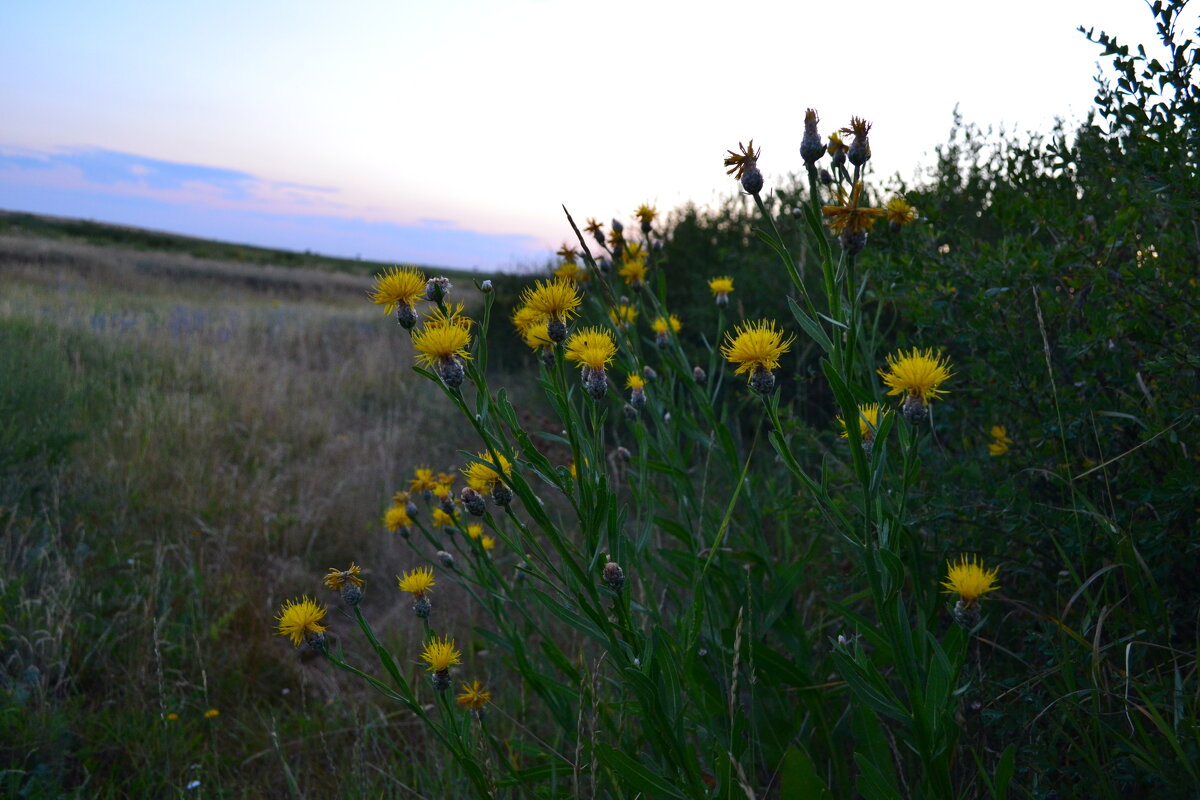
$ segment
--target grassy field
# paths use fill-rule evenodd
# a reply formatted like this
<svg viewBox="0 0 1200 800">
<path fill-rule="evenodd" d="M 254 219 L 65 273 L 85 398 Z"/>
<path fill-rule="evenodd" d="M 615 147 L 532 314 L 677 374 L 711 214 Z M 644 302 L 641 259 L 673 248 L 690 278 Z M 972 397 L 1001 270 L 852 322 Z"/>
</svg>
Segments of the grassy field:
<svg viewBox="0 0 1200 800">
<path fill-rule="evenodd" d="M 5 697 L 0 795 L 50 797 L 72 789 L 84 796 L 165 797 L 200 779 L 207 796 L 273 796 L 282 786 L 281 754 L 304 757 L 303 786 L 317 796 L 332 793 L 352 776 L 361 786 L 387 785 L 394 779 L 365 774 L 367 749 L 406 747 L 407 723 L 372 712 L 361 686 L 344 687 L 272 634 L 276 608 L 299 587 L 314 585 L 327 567 L 354 559 L 373 565 L 381 582 L 416 563 L 411 551 L 379 524 L 384 502 L 402 483 L 414 459 L 440 470 L 451 468 L 464 438 L 409 371 L 411 346 L 366 300 L 367 278 L 313 270 L 278 269 L 12 235 L 0 237 L 0 357 L 3 361 L 4 571 L 0 578 L 0 636 Z"/>
</svg>

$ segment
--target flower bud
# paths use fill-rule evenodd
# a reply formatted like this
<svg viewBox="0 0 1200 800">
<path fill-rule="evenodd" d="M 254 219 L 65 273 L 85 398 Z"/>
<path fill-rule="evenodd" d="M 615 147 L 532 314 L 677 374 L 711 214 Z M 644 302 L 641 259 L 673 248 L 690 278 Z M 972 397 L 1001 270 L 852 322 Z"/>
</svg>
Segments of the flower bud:
<svg viewBox="0 0 1200 800">
<path fill-rule="evenodd" d="M 494 291 L 492 281 L 489 279 L 485 279 L 482 283 L 480 287 L 481 291 L 486 294 Z"/>
<path fill-rule="evenodd" d="M 446 568 L 454 568 L 455 560 L 453 555 L 446 551 L 438 551 L 436 554 L 442 565 Z"/>
<path fill-rule="evenodd" d="M 603 581 L 615 592 L 620 592 L 625 582 L 625 576 L 621 567 L 616 562 L 608 561 L 603 568 Z"/>
<path fill-rule="evenodd" d="M 468 486 L 463 488 L 460 494 L 460 497 L 467 511 L 474 516 L 482 517 L 486 511 L 484 497 L 476 490 Z"/>
<path fill-rule="evenodd" d="M 504 507 L 508 506 L 512 501 L 514 496 L 512 491 L 505 485 L 498 483 L 492 488 L 491 494 L 493 501 L 498 505 Z"/>
<path fill-rule="evenodd" d="M 749 384 L 752 389 L 763 395 L 767 395 L 771 394 L 775 387 L 776 381 L 775 377 L 770 370 L 759 364 L 755 369 L 750 379 Z"/>
<path fill-rule="evenodd" d="M 705 370 L 699 366 L 695 366 L 693 370 L 693 377 L 695 382 L 700 385 L 704 385 L 708 379 Z"/>
<path fill-rule="evenodd" d="M 440 302 L 445 299 L 453 285 L 447 277 L 434 277 L 427 280 L 424 296 L 425 299 L 435 303 Z"/>
</svg>

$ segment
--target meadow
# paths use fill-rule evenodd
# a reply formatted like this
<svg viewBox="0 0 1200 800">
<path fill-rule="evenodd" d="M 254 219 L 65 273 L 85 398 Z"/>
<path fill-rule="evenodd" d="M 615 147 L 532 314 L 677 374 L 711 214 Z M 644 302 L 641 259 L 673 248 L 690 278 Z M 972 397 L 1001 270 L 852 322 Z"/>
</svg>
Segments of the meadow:
<svg viewBox="0 0 1200 800">
<path fill-rule="evenodd" d="M 9 796 L 820 798 L 1196 797 L 1200 790 L 1200 595 L 1197 281 L 1200 277 L 1197 48 L 1177 31 L 1179 3 L 1154 4 L 1167 59 L 1091 34 L 1113 70 L 1088 121 L 1045 134 L 995 135 L 957 119 L 928 176 L 914 186 L 886 177 L 887 138 L 860 117 L 832 120 L 810 110 L 794 143 L 765 143 L 782 181 L 764 183 L 756 143 L 733 143 L 706 168 L 727 170 L 730 195 L 713 208 L 637 209 L 628 219 L 599 222 L 571 208 L 557 260 L 535 276 L 454 276 L 444 292 L 416 268 L 313 269 L 200 248 L 156 250 L 76 230 L 0 233 L 0 348 L 4 555 L 0 586 L 0 787 Z"/>
</svg>

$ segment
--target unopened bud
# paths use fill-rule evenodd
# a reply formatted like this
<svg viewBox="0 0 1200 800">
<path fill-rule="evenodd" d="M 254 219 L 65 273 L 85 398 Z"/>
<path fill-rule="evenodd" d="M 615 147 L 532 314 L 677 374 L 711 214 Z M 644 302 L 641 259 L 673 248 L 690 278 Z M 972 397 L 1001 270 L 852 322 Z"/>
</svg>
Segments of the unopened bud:
<svg viewBox="0 0 1200 800">
<path fill-rule="evenodd" d="M 453 555 L 446 551 L 438 551 L 436 555 L 444 567 L 449 568 L 454 568 L 455 560 Z"/>
<path fill-rule="evenodd" d="M 463 505 L 469 513 L 475 516 L 482 517 L 486 511 L 484 497 L 476 490 L 468 486 L 463 488 L 460 495 Z"/>
<path fill-rule="evenodd" d="M 693 377 L 695 382 L 700 385 L 704 385 L 708 379 L 705 370 L 699 366 L 695 366 L 693 370 Z"/>
<path fill-rule="evenodd" d="M 621 567 L 616 562 L 608 561 L 603 568 L 603 581 L 615 592 L 620 592 L 625 582 L 625 576 Z"/>
<path fill-rule="evenodd" d="M 493 501 L 498 505 L 504 507 L 508 506 L 512 501 L 514 496 L 512 491 L 505 485 L 498 483 L 492 488 L 491 494 Z"/>
</svg>

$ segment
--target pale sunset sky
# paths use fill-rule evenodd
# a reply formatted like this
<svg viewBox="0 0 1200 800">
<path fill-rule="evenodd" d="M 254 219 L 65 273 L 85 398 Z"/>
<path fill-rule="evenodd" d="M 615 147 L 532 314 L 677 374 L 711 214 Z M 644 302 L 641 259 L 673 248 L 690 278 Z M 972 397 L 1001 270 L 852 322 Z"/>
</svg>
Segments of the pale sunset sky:
<svg viewBox="0 0 1200 800">
<path fill-rule="evenodd" d="M 577 218 L 629 219 L 642 202 L 666 212 L 689 200 L 705 204 L 737 189 L 720 164 L 725 151 L 753 137 L 768 184 L 802 167 L 798 151 L 805 107 L 819 110 L 823 136 L 858 115 L 872 121 L 873 177 L 914 179 L 946 138 L 956 104 L 967 121 L 1013 131 L 1048 130 L 1056 116 L 1082 121 L 1091 107 L 1100 50 L 1075 29 L 1081 25 L 1107 31 L 1129 44 L 1156 44 L 1152 17 L 1141 0 L 940 0 L 758 3 L 568 2 L 558 0 L 281 2 L 74 2 L 5 2 L 0 13 L 0 209 L 80 217 L 252 244 L 433 266 L 508 270 L 541 264 L 571 235 L 560 206 Z"/>
</svg>

